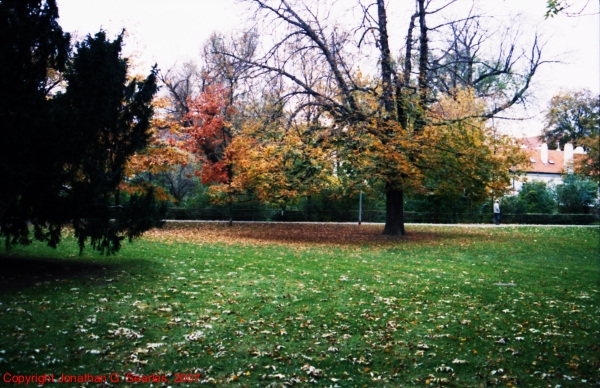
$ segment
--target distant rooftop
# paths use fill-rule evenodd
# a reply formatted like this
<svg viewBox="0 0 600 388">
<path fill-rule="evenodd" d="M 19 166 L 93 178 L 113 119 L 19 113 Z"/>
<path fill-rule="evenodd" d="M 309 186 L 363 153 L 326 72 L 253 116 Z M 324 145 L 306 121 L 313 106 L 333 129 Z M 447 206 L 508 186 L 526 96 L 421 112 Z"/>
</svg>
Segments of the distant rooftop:
<svg viewBox="0 0 600 388">
<path fill-rule="evenodd" d="M 546 164 L 542 162 L 541 154 L 539 150 L 529 150 L 525 150 L 528 160 L 530 161 L 523 169 L 523 171 L 531 173 L 549 173 L 560 174 L 564 173 L 565 168 L 564 157 L 564 152 L 556 150 L 548 150 L 548 160 Z M 581 155 L 575 155 L 576 157 Z"/>
<path fill-rule="evenodd" d="M 521 167 L 522 171 L 529 173 L 558 174 L 565 174 L 565 159 L 571 158 L 571 163 L 582 157 L 583 150 L 580 146 L 573 151 L 572 147 L 570 152 L 566 152 L 559 150 L 548 150 L 544 142 L 537 137 L 528 137 L 519 139 L 522 149 L 526 152 L 528 163 Z"/>
</svg>

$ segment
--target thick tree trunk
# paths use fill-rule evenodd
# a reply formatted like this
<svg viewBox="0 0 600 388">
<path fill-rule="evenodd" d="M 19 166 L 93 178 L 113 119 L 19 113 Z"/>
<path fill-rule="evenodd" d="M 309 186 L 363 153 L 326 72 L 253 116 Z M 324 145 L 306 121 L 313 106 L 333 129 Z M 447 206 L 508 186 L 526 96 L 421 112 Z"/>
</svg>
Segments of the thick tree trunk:
<svg viewBox="0 0 600 388">
<path fill-rule="evenodd" d="M 389 189 L 386 193 L 386 220 L 383 235 L 393 235 L 398 236 L 407 234 L 406 233 L 404 225 L 403 202 L 403 198 L 404 194 L 402 190 L 394 189 Z"/>
<path fill-rule="evenodd" d="M 393 60 L 389 45 L 389 38 L 387 28 L 387 18 L 385 4 L 385 0 L 377 0 L 378 10 L 379 46 L 381 53 L 381 71 L 383 94 L 383 103 L 384 109 L 387 115 L 386 119 L 391 120 L 395 113 L 398 114 L 401 112 L 395 112 L 395 107 L 393 95 L 394 91 L 394 86 L 392 81 L 394 72 L 393 67 Z M 405 235 L 403 216 L 403 191 L 395 189 L 388 189 L 386 193 L 386 221 L 384 231 L 384 235 Z M 396 96 L 397 99 L 402 96 Z"/>
</svg>

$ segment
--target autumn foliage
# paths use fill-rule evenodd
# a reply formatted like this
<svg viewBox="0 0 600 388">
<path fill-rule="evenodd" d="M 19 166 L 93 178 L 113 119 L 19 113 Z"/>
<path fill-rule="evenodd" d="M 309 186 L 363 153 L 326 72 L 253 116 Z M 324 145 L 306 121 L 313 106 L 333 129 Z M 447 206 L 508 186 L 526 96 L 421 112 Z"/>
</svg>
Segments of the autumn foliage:
<svg viewBox="0 0 600 388">
<path fill-rule="evenodd" d="M 522 164 L 525 156 L 510 136 L 500 134 L 483 115 L 485 105 L 484 100 L 477 98 L 473 89 L 457 89 L 451 95 L 441 96 L 438 101 L 430 110 L 430 124 L 424 129 L 422 144 L 423 165 L 426 166 L 427 178 L 425 185 L 431 187 L 436 193 L 452 197 L 464 196 L 478 203 L 487 198 L 504 195 L 510 187 L 511 177 L 510 167 Z"/>
<path fill-rule="evenodd" d="M 181 140 L 182 130 L 180 123 L 168 111 L 169 101 L 163 97 L 153 99 L 154 114 L 149 131 L 150 137 L 147 148 L 135 153 L 129 158 L 125 168 L 125 175 L 127 179 L 120 184 L 120 190 L 130 194 L 145 194 L 149 189 L 153 190 L 155 196 L 159 201 L 174 200 L 163 187 L 154 185 L 147 181 L 134 179 L 138 176 L 145 173 L 158 174 L 171 171 L 178 165 L 187 165 L 190 159 L 189 153 L 185 151 Z"/>
<path fill-rule="evenodd" d="M 303 196 L 310 196 L 340 185 L 334 170 L 334 159 L 329 148 L 317 143 L 310 137 L 322 135 L 315 129 L 303 124 L 286 127 L 284 123 L 278 122 L 265 123 L 258 121 L 248 121 L 243 125 L 239 134 L 233 141 L 231 147 L 235 174 L 231 185 L 238 191 L 249 190 L 259 201 L 283 207 Z"/>
<path fill-rule="evenodd" d="M 189 111 L 184 120 L 190 124 L 184 129 L 187 136 L 186 148 L 195 155 L 203 164 L 201 178 L 203 184 L 214 183 L 228 183 L 231 179 L 231 157 L 228 152 L 228 147 L 233 139 L 231 126 L 228 119 L 235 111 L 229 100 L 229 90 L 220 84 L 208 85 L 196 98 L 188 100 Z"/>
<path fill-rule="evenodd" d="M 510 167 L 522 163 L 522 155 L 509 137 L 499 135 L 483 116 L 485 104 L 471 89 L 457 89 L 451 95 L 441 96 L 426 114 L 426 125 L 420 130 L 411 127 L 405 128 L 396 121 L 387 119 L 377 113 L 378 105 L 376 100 L 365 97 L 360 101 L 364 110 L 372 112 L 372 119 L 341 127 L 301 121 L 288 123 L 284 120 L 253 118 L 241 120 L 229 97 L 230 91 L 221 85 L 216 84 L 207 87 L 198 97 L 189 101 L 190 112 L 186 115 L 185 149 L 194 154 L 202 164 L 201 176 L 203 184 L 210 184 L 214 200 L 230 203 L 235 195 L 250 195 L 253 199 L 283 207 L 299 198 L 338 188 L 344 192 L 367 191 L 399 186 L 409 193 L 430 193 L 455 198 L 465 197 L 474 203 L 505 193 L 510 183 Z"/>
</svg>

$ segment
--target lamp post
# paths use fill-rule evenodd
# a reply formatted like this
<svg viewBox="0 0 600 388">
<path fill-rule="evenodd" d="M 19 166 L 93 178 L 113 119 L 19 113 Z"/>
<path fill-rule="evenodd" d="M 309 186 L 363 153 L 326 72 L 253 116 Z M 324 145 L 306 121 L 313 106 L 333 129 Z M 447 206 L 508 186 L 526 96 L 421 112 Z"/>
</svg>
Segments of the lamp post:
<svg viewBox="0 0 600 388">
<path fill-rule="evenodd" d="M 362 221 L 362 190 L 359 194 L 359 210 L 358 221 L 358 225 L 361 225 Z"/>
</svg>

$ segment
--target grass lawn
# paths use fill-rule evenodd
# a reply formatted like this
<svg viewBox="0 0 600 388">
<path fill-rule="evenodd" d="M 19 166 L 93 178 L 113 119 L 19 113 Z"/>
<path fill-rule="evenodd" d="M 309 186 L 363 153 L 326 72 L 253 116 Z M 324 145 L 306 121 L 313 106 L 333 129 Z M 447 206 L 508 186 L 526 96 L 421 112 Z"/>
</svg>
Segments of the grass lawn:
<svg viewBox="0 0 600 388">
<path fill-rule="evenodd" d="M 437 386 L 478 387 L 490 385 L 540 387 L 598 386 L 600 382 L 600 228 L 524 227 L 485 228 L 409 226 L 409 236 L 391 239 L 380 235 L 381 225 L 239 224 L 230 228 L 218 223 L 200 224 L 171 224 L 123 247 L 118 256 L 104 257 L 87 249 L 80 258 L 75 242 L 68 238 L 56 251 L 39 244 L 0 253 L 0 370 L 3 383 L 28 378 L 36 384 L 47 378 L 67 380 L 72 387 L 107 379 L 133 386 L 154 380 L 154 386 L 195 386 L 202 382 L 235 386 L 277 386 L 312 383 L 324 386 Z"/>
</svg>

